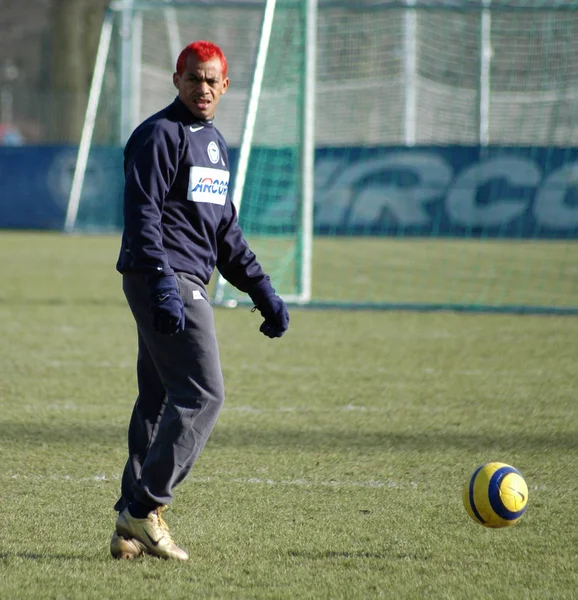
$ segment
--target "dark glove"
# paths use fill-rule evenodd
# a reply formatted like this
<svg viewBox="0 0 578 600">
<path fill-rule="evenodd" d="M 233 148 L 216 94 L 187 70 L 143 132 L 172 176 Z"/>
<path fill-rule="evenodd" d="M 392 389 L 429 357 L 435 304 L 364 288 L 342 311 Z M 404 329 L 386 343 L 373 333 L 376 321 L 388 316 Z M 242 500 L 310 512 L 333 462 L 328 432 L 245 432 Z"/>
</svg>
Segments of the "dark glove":
<svg viewBox="0 0 578 600">
<path fill-rule="evenodd" d="M 281 337 L 288 328 L 290 319 L 287 308 L 283 300 L 277 295 L 272 287 L 268 286 L 264 291 L 262 287 L 249 293 L 249 294 L 255 305 L 255 309 L 258 309 L 265 320 L 260 327 L 260 331 L 265 335 L 271 338 Z"/>
<path fill-rule="evenodd" d="M 174 276 L 165 276 L 149 280 L 147 283 L 149 288 L 151 301 L 150 308 L 153 318 L 153 327 L 159 332 L 166 335 L 172 335 L 184 330 L 185 323 L 184 308 L 183 302 L 179 293 L 177 282 Z"/>
</svg>

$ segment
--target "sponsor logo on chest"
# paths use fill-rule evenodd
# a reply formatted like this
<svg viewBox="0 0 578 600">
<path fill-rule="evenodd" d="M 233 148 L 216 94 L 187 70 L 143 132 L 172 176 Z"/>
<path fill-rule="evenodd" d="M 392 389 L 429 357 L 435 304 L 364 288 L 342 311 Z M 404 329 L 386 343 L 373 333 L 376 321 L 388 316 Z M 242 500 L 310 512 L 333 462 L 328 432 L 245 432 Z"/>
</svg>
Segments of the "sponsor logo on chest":
<svg viewBox="0 0 578 600">
<path fill-rule="evenodd" d="M 217 169 L 208 167 L 192 166 L 190 168 L 187 200 L 197 202 L 224 205 L 226 200 L 229 183 L 229 172 L 221 169 Z"/>
</svg>

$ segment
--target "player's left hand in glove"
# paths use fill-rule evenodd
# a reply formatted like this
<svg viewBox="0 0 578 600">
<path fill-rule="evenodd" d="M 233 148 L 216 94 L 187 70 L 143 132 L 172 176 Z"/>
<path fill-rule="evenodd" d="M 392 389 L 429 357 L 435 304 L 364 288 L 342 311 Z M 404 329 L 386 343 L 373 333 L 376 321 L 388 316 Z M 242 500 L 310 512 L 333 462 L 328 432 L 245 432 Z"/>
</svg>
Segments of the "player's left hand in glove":
<svg viewBox="0 0 578 600">
<path fill-rule="evenodd" d="M 151 302 L 150 307 L 153 318 L 153 325 L 156 331 L 166 335 L 173 335 L 184 330 L 185 324 L 184 306 L 181 298 L 176 280 L 173 276 L 165 276 L 148 281 Z"/>
<path fill-rule="evenodd" d="M 252 300 L 264 319 L 260 327 L 260 331 L 271 339 L 281 337 L 287 330 L 289 326 L 290 317 L 286 306 L 283 300 L 277 295 L 272 287 L 269 284 L 265 289 L 259 288 L 249 293 Z"/>
</svg>

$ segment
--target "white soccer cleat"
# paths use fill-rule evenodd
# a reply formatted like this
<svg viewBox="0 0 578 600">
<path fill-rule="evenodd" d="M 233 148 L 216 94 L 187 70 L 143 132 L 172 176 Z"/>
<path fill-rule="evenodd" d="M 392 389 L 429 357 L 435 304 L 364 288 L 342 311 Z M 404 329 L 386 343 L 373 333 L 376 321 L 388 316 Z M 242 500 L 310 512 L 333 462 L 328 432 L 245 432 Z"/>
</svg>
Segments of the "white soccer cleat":
<svg viewBox="0 0 578 600">
<path fill-rule="evenodd" d="M 161 517 L 161 513 L 165 511 L 168 506 L 163 506 L 151 511 L 144 519 L 139 519 L 132 516 L 127 508 L 122 511 L 118 516 L 116 524 L 116 533 L 122 538 L 136 541 L 144 545 L 146 552 L 157 557 L 184 561 L 188 560 L 189 556 L 187 552 L 177 546 L 173 540 L 167 525 Z"/>
</svg>

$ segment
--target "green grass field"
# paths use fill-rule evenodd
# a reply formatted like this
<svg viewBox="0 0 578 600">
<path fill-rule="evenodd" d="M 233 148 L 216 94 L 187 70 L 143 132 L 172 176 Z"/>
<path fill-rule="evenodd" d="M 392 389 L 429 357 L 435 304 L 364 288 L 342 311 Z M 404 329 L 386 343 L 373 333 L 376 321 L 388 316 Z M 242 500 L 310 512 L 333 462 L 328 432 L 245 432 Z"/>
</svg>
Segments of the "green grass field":
<svg viewBox="0 0 578 600">
<path fill-rule="evenodd" d="M 292 310 L 291 329 L 282 340 L 268 340 L 257 331 L 260 319 L 246 308 L 215 310 L 228 396 L 222 415 L 190 478 L 179 487 L 167 520 L 176 539 L 193 557 L 187 564 L 175 564 L 148 557 L 132 562 L 114 562 L 108 552 L 120 475 L 126 456 L 126 430 L 135 394 L 135 330 L 114 270 L 119 238 L 1 232 L 0 237 L 1 278 L 0 301 L 0 599 L 7 599 L 336 599 L 567 599 L 576 598 L 578 587 L 578 384 L 578 317 L 451 313 Z M 490 531 L 472 522 L 461 504 L 462 487 L 476 467 L 490 459 L 514 464 L 525 476 L 531 493 L 527 513 L 515 527 Z M 350 275 L 322 254 L 323 269 L 335 269 L 335 280 Z"/>
<path fill-rule="evenodd" d="M 313 300 L 321 304 L 413 304 L 464 307 L 486 307 L 492 310 L 501 306 L 512 310 L 518 307 L 570 308 L 578 310 L 578 267 L 575 259 L 578 249 L 576 241 L 530 240 L 409 238 L 357 237 L 317 237 L 313 244 Z M 294 292 L 296 283 L 293 258 L 297 252 L 295 240 L 275 238 L 254 241 L 251 245 L 283 291 Z"/>
</svg>

